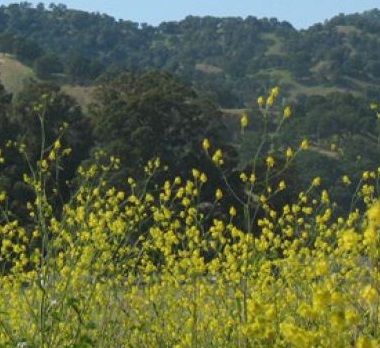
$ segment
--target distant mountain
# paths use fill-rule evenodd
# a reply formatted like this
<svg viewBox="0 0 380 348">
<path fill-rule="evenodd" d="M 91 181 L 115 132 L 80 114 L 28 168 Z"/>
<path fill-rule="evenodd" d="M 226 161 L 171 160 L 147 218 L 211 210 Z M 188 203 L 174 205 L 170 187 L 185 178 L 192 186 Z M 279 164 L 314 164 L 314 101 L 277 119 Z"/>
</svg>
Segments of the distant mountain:
<svg viewBox="0 0 380 348">
<path fill-rule="evenodd" d="M 380 10 L 375 10 L 353 15 L 339 15 L 324 23 L 315 25 L 306 30 L 296 30 L 291 24 L 272 18 L 259 19 L 253 16 L 244 19 L 236 17 L 224 18 L 190 16 L 180 22 L 164 22 L 156 27 L 116 19 L 103 14 L 71 10 L 65 6 L 52 4 L 46 9 L 41 3 L 35 7 L 26 2 L 0 7 L 0 51 L 12 54 L 33 68 L 39 78 L 84 84 L 90 84 L 105 71 L 116 72 L 121 68 L 136 71 L 155 69 L 166 70 L 178 75 L 212 97 L 223 107 L 242 107 L 251 101 L 252 96 L 278 83 L 292 97 L 300 94 L 311 95 L 324 95 L 336 91 L 347 91 L 366 96 L 378 96 L 380 83 Z"/>
</svg>

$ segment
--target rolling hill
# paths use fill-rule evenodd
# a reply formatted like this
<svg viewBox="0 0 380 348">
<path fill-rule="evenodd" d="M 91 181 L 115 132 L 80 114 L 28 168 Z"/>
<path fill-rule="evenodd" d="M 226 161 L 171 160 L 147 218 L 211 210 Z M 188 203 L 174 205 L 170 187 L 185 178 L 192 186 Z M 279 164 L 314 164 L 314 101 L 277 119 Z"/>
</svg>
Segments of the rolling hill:
<svg viewBox="0 0 380 348">
<path fill-rule="evenodd" d="M 359 96 L 378 97 L 380 82 L 380 39 L 377 34 L 380 30 L 380 11 L 376 9 L 359 14 L 337 16 L 322 24 L 317 24 L 305 30 L 297 30 L 289 23 L 270 18 L 257 19 L 254 15 L 245 18 L 229 17 L 223 18 L 190 16 L 179 22 L 165 22 L 156 27 L 136 23 L 126 20 L 117 21 L 113 18 L 104 14 L 83 12 L 69 9 L 65 6 L 52 4 L 47 8 L 40 4 L 35 8 L 27 3 L 0 6 L 0 51 L 12 54 L 35 71 L 38 77 L 51 78 L 60 76 L 64 83 L 88 85 L 105 72 L 117 74 L 119 70 L 142 71 L 153 69 L 169 71 L 195 86 L 199 91 L 213 98 L 223 108 L 243 108 L 252 101 L 252 94 L 259 94 L 275 85 L 280 85 L 290 98 L 300 95 L 326 95 L 332 92 L 351 92 Z"/>
</svg>

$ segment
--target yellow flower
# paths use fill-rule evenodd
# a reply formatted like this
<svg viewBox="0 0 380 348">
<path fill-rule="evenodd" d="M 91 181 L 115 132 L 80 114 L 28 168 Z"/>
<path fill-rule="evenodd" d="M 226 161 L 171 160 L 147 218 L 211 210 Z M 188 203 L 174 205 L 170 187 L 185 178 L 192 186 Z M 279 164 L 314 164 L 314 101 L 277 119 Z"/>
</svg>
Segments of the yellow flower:
<svg viewBox="0 0 380 348">
<path fill-rule="evenodd" d="M 54 150 L 50 152 L 48 158 L 50 159 L 48 160 L 54 161 L 56 158 L 56 153 Z"/>
<path fill-rule="evenodd" d="M 272 156 L 268 156 L 266 160 L 267 168 L 269 169 L 273 167 L 275 162 L 273 157 Z"/>
<path fill-rule="evenodd" d="M 372 285 L 368 285 L 362 290 L 361 294 L 363 299 L 369 304 L 374 304 L 379 299 L 379 295 L 376 290 L 376 289 L 371 286 Z"/>
<path fill-rule="evenodd" d="M 323 190 L 322 193 L 321 198 L 321 202 L 326 204 L 330 202 L 329 194 L 328 194 L 327 190 Z"/>
<path fill-rule="evenodd" d="M 342 178 L 342 180 L 343 184 L 348 185 L 352 184 L 351 183 L 351 182 L 350 178 L 346 175 L 345 174 Z"/>
<path fill-rule="evenodd" d="M 229 214 L 232 216 L 236 216 L 236 212 L 237 214 L 235 207 L 231 206 L 229 210 Z"/>
<path fill-rule="evenodd" d="M 285 189 L 286 188 L 286 184 L 284 180 L 283 180 L 279 183 L 278 187 L 280 191 L 281 189 L 281 191 Z"/>
<path fill-rule="evenodd" d="M 289 147 L 288 147 L 286 151 L 286 157 L 288 160 L 292 158 L 294 154 L 293 150 Z"/>
<path fill-rule="evenodd" d="M 272 106 L 274 103 L 274 99 L 273 95 L 271 95 L 267 98 L 266 102 L 267 106 Z"/>
<path fill-rule="evenodd" d="M 378 342 L 375 340 L 368 337 L 361 336 L 358 340 L 356 346 L 356 348 L 378 348 Z"/>
<path fill-rule="evenodd" d="M 210 143 L 208 139 L 206 138 L 205 138 L 202 143 L 202 146 L 204 150 L 205 151 L 207 152 L 210 147 Z"/>
<path fill-rule="evenodd" d="M 195 169 L 192 169 L 192 174 L 195 179 L 196 179 L 200 177 L 200 173 L 199 170 Z"/>
<path fill-rule="evenodd" d="M 200 181 L 203 183 L 206 183 L 207 182 L 207 178 L 206 174 L 202 173 L 201 173 L 200 177 Z"/>
<path fill-rule="evenodd" d="M 243 113 L 241 118 L 240 120 L 241 124 L 241 128 L 243 128 L 243 129 L 247 127 L 248 125 L 248 115 L 245 113 Z"/>
<path fill-rule="evenodd" d="M 283 115 L 285 119 L 289 118 L 291 115 L 292 114 L 291 109 L 288 105 L 284 110 L 284 111 Z"/>
<path fill-rule="evenodd" d="M 191 202 L 189 199 L 190 198 L 184 197 L 182 200 L 182 204 L 185 208 L 186 207 L 190 206 Z"/>
<path fill-rule="evenodd" d="M 243 172 L 240 174 L 240 177 L 241 181 L 245 183 L 246 181 L 247 183 L 248 178 L 246 174 Z"/>
<path fill-rule="evenodd" d="M 125 193 L 123 191 L 119 191 L 116 196 L 118 200 L 124 200 L 125 196 Z"/>
<path fill-rule="evenodd" d="M 309 145 L 308 141 L 309 140 L 305 139 L 301 142 L 300 148 L 303 150 L 304 150 L 308 149 Z"/>
<path fill-rule="evenodd" d="M 48 162 L 44 159 L 43 159 L 40 164 L 42 170 L 47 170 L 48 166 Z"/>
<path fill-rule="evenodd" d="M 321 178 L 319 177 L 315 177 L 317 178 L 314 178 L 312 182 L 312 186 L 316 187 L 319 186 L 320 186 L 321 182 Z"/>
<path fill-rule="evenodd" d="M 3 190 L 0 194 L 0 202 L 2 202 L 6 200 L 6 196 L 7 197 L 5 192 Z"/>
<path fill-rule="evenodd" d="M 302 208 L 302 212 L 303 212 L 307 215 L 311 215 L 313 211 L 313 208 L 311 207 L 304 207 Z"/>
<path fill-rule="evenodd" d="M 260 195 L 259 200 L 261 203 L 266 203 L 267 201 L 267 197 L 266 199 L 265 195 Z"/>
<path fill-rule="evenodd" d="M 61 145 L 60 140 L 56 140 L 54 143 L 54 149 L 56 149 L 56 150 L 61 148 Z"/>
<path fill-rule="evenodd" d="M 380 226 L 380 201 L 378 200 L 370 207 L 367 213 L 368 219 L 371 225 L 374 226 Z"/>
<path fill-rule="evenodd" d="M 217 200 L 218 200 L 222 199 L 223 195 L 223 194 L 221 190 L 221 189 L 218 188 L 216 191 L 215 196 Z"/>
<path fill-rule="evenodd" d="M 377 110 L 378 109 L 378 105 L 375 103 L 371 103 L 370 105 L 370 109 L 373 110 Z"/>
<path fill-rule="evenodd" d="M 212 161 L 217 165 L 219 166 L 223 164 L 224 162 L 223 163 L 223 158 L 222 158 L 223 156 L 222 151 L 221 149 L 217 149 L 212 157 Z"/>
<path fill-rule="evenodd" d="M 275 98 L 279 95 L 280 90 L 278 86 L 274 87 L 271 91 L 271 95 Z"/>
<path fill-rule="evenodd" d="M 261 107 L 264 105 L 265 101 L 264 97 L 260 96 L 257 101 L 257 102 L 260 108 Z"/>
</svg>

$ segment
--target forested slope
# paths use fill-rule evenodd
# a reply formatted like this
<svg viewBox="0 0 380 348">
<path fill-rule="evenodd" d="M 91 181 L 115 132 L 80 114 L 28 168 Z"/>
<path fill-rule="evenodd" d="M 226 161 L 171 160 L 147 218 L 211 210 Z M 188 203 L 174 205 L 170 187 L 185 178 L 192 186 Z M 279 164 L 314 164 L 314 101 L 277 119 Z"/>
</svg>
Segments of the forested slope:
<svg viewBox="0 0 380 348">
<path fill-rule="evenodd" d="M 185 175 L 194 167 L 209 168 L 208 160 L 197 152 L 203 137 L 208 137 L 224 151 L 230 161 L 225 174 L 234 177 L 236 169 L 250 168 L 254 155 L 261 146 L 262 135 L 265 131 L 278 147 L 274 156 L 283 160 L 287 148 L 297 148 L 304 139 L 309 139 L 310 147 L 290 166 L 288 180 L 294 181 L 294 192 L 308 185 L 315 176 L 322 176 L 325 187 L 335 190 L 337 198 L 343 201 L 351 194 L 343 185 L 341 178 L 348 173 L 355 182 L 360 181 L 362 169 L 376 169 L 380 157 L 379 126 L 375 104 L 379 101 L 380 71 L 380 39 L 376 34 L 380 29 L 380 10 L 373 10 L 360 14 L 340 15 L 306 30 L 297 30 L 289 23 L 272 18 L 238 17 L 223 18 L 190 16 L 178 22 L 165 22 L 156 27 L 113 18 L 103 14 L 70 10 L 65 5 L 33 6 L 25 2 L 0 7 L 0 50 L 2 54 L 1 79 L 3 84 L 1 104 L 1 147 L 9 140 L 27 145 L 31 161 L 39 159 L 41 133 L 35 105 L 43 104 L 48 146 L 59 136 L 62 123 L 66 122 L 70 125 L 61 140 L 73 149 L 72 159 L 61 164 L 67 175 L 59 179 L 61 186 L 74 178 L 77 164 L 93 162 L 97 149 L 122 158 L 121 172 L 112 179 L 114 183 L 125 184 L 122 175 L 142 176 L 144 162 L 159 155 L 170 167 L 169 174 L 173 176 L 179 171 Z M 23 195 L 22 172 L 28 169 L 16 155 L 2 171 L 2 186 L 12 191 L 16 205 Z M 257 98 L 270 92 L 274 86 L 280 86 L 279 108 L 271 112 L 270 120 L 263 120 Z M 292 120 L 275 133 L 282 111 L 288 105 L 292 111 Z M 243 111 L 247 113 L 248 125 L 242 135 L 239 120 Z M 257 159 L 263 167 L 266 158 Z"/>
<path fill-rule="evenodd" d="M 222 107 L 240 107 L 249 102 L 253 91 L 262 90 L 278 83 L 285 85 L 288 95 L 307 94 L 324 94 L 334 91 L 352 91 L 366 95 L 373 95 L 378 92 L 380 73 L 380 39 L 377 34 L 380 29 L 380 10 L 374 10 L 359 14 L 337 16 L 322 24 L 315 25 L 306 30 L 297 30 L 289 23 L 272 18 L 257 19 L 253 14 L 244 19 L 236 17 L 224 18 L 190 16 L 178 22 L 165 22 L 156 27 L 124 20 L 117 20 L 104 14 L 83 12 L 52 4 L 47 9 L 41 4 L 35 8 L 26 2 L 0 7 L 0 51 L 14 54 L 24 62 L 34 67 L 41 78 L 62 77 L 77 83 L 89 83 L 104 72 L 124 68 L 135 71 L 142 71 L 153 68 L 168 71 L 178 75 L 214 97 Z"/>
</svg>

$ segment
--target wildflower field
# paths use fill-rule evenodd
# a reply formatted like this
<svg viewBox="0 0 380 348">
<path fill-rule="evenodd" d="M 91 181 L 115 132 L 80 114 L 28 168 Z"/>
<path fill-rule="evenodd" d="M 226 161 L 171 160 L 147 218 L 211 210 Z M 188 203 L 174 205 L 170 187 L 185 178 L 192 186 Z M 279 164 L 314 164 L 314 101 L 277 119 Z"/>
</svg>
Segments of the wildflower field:
<svg viewBox="0 0 380 348">
<path fill-rule="evenodd" d="M 49 199 L 50 182 L 58 161 L 69 152 L 58 141 L 49 145 L 37 165 L 23 179 L 34 190 L 35 199 L 26 206 L 34 223 L 30 226 L 23 226 L 8 213 L 6 192 L 0 194 L 2 218 L 0 230 L 1 261 L 0 298 L 0 347 L 281 347 L 380 347 L 380 203 L 378 199 L 380 170 L 364 172 L 356 187 L 350 211 L 344 216 L 336 215 L 337 207 L 326 190 L 321 188 L 321 178 L 315 178 L 295 200 L 275 209 L 271 201 L 288 189 L 282 176 L 297 155 L 309 147 L 306 139 L 295 149 L 283 148 L 283 162 L 278 160 L 279 155 L 270 147 L 269 153 L 262 153 L 265 146 L 260 146 L 250 169 L 237 174 L 245 194 L 235 193 L 224 176 L 223 168 L 225 160 L 222 149 L 215 149 L 206 138 L 201 146 L 226 182 L 223 187 L 215 188 L 211 207 L 224 207 L 225 214 L 210 217 L 201 207 L 202 192 L 211 184 L 207 174 L 194 168 L 190 179 L 174 178 L 157 187 L 148 184 L 161 167 L 159 159 L 152 160 L 146 165 L 144 181 L 126 177 L 129 189 L 121 190 L 107 184 L 107 174 L 119 166 L 119 160 L 112 157 L 107 165 L 99 164 L 78 168 L 80 183 L 69 201 L 57 213 Z M 258 101 L 264 119 L 270 117 L 278 92 L 276 88 L 265 98 L 261 97 Z M 292 116 L 290 106 L 277 114 L 277 129 Z M 235 195 L 235 205 L 225 203 L 226 194 Z M 241 119 L 242 135 L 249 121 L 244 114 Z M 344 185 L 353 185 L 348 175 L 342 178 Z M 264 159 L 261 174 L 257 170 L 260 156 Z M 273 140 L 273 135 L 262 139 L 262 143 Z"/>
</svg>

